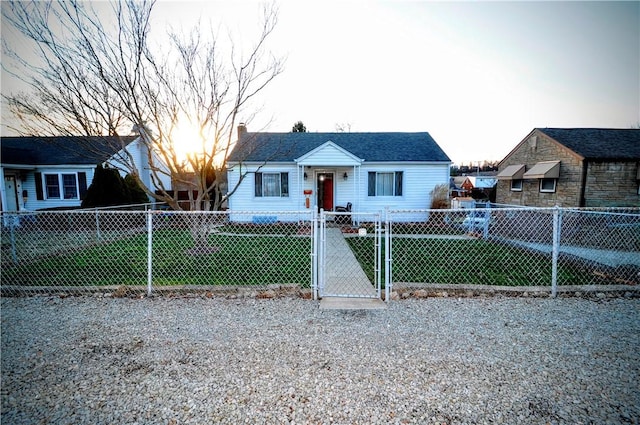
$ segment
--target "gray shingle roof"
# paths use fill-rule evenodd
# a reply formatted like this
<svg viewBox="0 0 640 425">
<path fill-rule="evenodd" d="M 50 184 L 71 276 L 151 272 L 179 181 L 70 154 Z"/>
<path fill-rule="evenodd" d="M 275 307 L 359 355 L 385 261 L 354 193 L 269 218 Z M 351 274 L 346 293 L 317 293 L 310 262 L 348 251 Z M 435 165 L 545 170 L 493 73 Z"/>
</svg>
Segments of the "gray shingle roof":
<svg viewBox="0 0 640 425">
<path fill-rule="evenodd" d="M 121 141 L 127 144 L 134 140 L 136 136 L 127 136 L 120 139 L 113 137 L 87 137 L 61 136 L 59 137 L 4 137 L 0 138 L 1 160 L 3 164 L 29 165 L 96 165 L 105 161 L 122 147 Z"/>
<path fill-rule="evenodd" d="M 592 128 L 539 128 L 538 130 L 555 140 L 586 159 L 597 160 L 640 160 L 640 129 L 614 129 Z"/>
<path fill-rule="evenodd" d="M 427 132 L 413 133 L 390 132 L 386 133 L 312 133 L 292 132 L 290 133 L 245 133 L 243 138 L 235 147 L 228 160 L 233 162 L 240 161 L 261 161 L 290 162 L 298 158 L 329 141 L 334 143 L 357 157 L 369 162 L 388 161 L 411 161 L 415 162 L 428 161 L 451 161 L 447 155 Z"/>
</svg>

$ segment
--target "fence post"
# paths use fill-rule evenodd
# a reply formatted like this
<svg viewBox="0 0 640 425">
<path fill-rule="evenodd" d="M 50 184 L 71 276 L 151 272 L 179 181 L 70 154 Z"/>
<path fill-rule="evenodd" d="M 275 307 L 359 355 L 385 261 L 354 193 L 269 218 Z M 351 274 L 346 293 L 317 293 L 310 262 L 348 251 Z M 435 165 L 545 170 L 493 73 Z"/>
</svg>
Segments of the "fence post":
<svg viewBox="0 0 640 425">
<path fill-rule="evenodd" d="M 553 212 L 553 225 L 552 248 L 552 270 L 551 293 L 552 298 L 555 298 L 557 295 L 557 270 L 559 251 L 560 238 L 561 220 L 561 214 L 560 209 L 558 205 L 555 205 Z"/>
<path fill-rule="evenodd" d="M 148 235 L 147 244 L 147 296 L 150 296 L 152 292 L 152 241 L 153 237 L 152 224 L 152 211 L 150 210 L 146 212 L 147 218 L 147 231 Z"/>
<path fill-rule="evenodd" d="M 391 282 L 391 237 L 390 214 L 389 209 L 387 206 L 385 209 L 385 219 L 384 236 L 384 248 L 385 254 L 384 258 L 385 270 L 385 301 L 389 304 L 392 291 Z"/>
<path fill-rule="evenodd" d="M 325 250 L 326 236 L 326 218 L 325 214 L 324 209 L 321 208 L 319 212 L 319 227 L 318 250 L 318 268 L 317 272 L 318 280 L 318 297 L 324 292 L 325 278 L 324 274 L 326 263 L 326 254 Z"/>
<path fill-rule="evenodd" d="M 313 300 L 317 300 L 318 296 L 318 224 L 317 209 L 315 206 L 312 215 L 312 227 L 311 231 L 312 245 L 311 259 L 312 263 L 311 265 L 312 273 L 312 288 Z"/>
</svg>

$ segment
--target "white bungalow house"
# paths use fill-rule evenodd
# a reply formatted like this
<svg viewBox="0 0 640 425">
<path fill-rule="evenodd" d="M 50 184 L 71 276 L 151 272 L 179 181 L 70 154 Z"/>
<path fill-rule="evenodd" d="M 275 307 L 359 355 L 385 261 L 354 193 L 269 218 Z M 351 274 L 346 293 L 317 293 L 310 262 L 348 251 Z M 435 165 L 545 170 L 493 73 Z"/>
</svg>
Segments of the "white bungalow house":
<svg viewBox="0 0 640 425">
<path fill-rule="evenodd" d="M 85 192 L 92 181 L 96 165 L 108 163 L 115 165 L 122 156 L 125 148 L 132 157 L 145 184 L 150 184 L 150 174 L 146 159 L 145 145 L 134 136 L 120 138 L 108 137 L 79 137 L 62 136 L 58 137 L 1 137 L 0 142 L 1 155 L 0 162 L 0 173 L 3 183 L 0 188 L 1 211 L 30 211 L 54 208 L 75 208 L 80 206 Z"/>
<path fill-rule="evenodd" d="M 380 133 L 250 133 L 242 123 L 238 128 L 238 140 L 227 161 L 228 187 L 236 190 L 229 199 L 229 210 L 269 213 L 300 211 L 316 207 L 328 211 L 333 211 L 339 206 L 351 205 L 351 210 L 356 213 L 378 212 L 387 207 L 398 209 L 426 209 L 430 207 L 430 193 L 434 186 L 449 183 L 450 159 L 428 133 L 402 133 L 398 132 Z"/>
</svg>

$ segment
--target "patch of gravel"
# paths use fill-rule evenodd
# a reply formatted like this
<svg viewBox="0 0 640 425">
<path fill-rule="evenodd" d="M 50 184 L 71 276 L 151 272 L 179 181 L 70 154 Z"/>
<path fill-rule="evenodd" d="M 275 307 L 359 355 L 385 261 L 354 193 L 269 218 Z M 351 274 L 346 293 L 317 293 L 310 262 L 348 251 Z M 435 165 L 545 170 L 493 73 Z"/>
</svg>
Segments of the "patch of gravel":
<svg viewBox="0 0 640 425">
<path fill-rule="evenodd" d="M 265 300 L 250 299 L 162 298 L 135 299 L 31 297 L 2 299 L 1 420 L 3 424 L 102 424 L 307 423 L 322 424 L 409 423 L 468 424 L 497 423 L 558 424 L 562 423 L 639 424 L 640 412 L 640 301 L 636 299 L 587 300 L 581 299 L 473 298 L 435 298 L 392 302 L 386 311 L 319 311 L 317 302 L 293 298 Z"/>
</svg>

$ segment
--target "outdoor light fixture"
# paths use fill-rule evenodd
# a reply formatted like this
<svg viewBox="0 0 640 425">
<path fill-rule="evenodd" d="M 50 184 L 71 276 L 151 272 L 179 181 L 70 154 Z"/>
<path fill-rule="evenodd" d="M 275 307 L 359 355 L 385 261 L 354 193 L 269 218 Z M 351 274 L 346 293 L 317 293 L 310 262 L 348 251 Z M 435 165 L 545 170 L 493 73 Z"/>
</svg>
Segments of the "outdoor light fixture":
<svg viewBox="0 0 640 425">
<path fill-rule="evenodd" d="M 348 179 L 348 175 L 346 171 L 343 175 L 343 179 L 346 181 Z"/>
<path fill-rule="evenodd" d="M 308 176 L 306 172 L 304 172 L 303 177 L 305 181 L 308 179 Z"/>
</svg>

